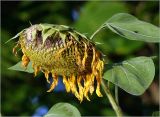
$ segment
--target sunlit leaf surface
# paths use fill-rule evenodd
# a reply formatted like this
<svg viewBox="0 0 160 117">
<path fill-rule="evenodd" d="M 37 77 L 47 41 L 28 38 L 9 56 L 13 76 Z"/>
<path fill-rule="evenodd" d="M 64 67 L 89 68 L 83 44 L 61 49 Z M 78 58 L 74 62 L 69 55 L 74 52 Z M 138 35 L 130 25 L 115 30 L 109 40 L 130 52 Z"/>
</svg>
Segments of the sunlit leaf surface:
<svg viewBox="0 0 160 117">
<path fill-rule="evenodd" d="M 158 27 L 146 22 L 142 21 L 141 21 L 135 17 L 129 14 L 125 13 L 121 13 L 117 14 L 111 17 L 105 24 L 107 26 L 114 32 L 118 34 L 119 34 L 119 35 L 131 40 L 136 40 L 148 42 L 160 42 L 160 28 L 158 28 Z"/>
<path fill-rule="evenodd" d="M 22 65 L 22 61 L 19 62 L 15 65 L 7 69 L 13 70 L 26 72 L 31 73 L 35 72 L 34 71 L 32 67 L 32 63 L 30 62 L 27 67 L 28 68 L 23 67 Z"/>
<path fill-rule="evenodd" d="M 77 108 L 72 105 L 68 103 L 58 103 L 54 105 L 48 112 L 44 117 L 81 117 L 80 113 Z"/>
</svg>

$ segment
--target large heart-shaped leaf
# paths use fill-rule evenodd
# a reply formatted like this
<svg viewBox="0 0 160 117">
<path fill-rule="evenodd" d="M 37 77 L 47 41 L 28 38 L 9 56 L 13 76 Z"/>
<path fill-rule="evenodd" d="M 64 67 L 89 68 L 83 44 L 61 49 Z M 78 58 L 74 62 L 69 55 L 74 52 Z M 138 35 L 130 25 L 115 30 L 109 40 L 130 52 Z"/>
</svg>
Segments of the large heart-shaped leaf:
<svg viewBox="0 0 160 117">
<path fill-rule="evenodd" d="M 77 108 L 72 105 L 68 103 L 58 103 L 54 105 L 48 112 L 44 117 L 81 117 L 80 113 Z"/>
<path fill-rule="evenodd" d="M 27 67 L 26 68 L 22 66 L 22 61 L 19 62 L 15 65 L 7 69 L 13 70 L 26 72 L 31 73 L 35 72 L 34 71 L 32 67 L 32 63 L 30 61 Z"/>
<path fill-rule="evenodd" d="M 154 77 L 155 73 L 155 69 L 154 64 L 151 58 L 149 57 L 136 57 L 122 62 L 122 63 L 115 64 L 111 66 L 108 65 L 108 70 L 105 71 L 103 78 L 117 85 L 124 90 L 129 93 L 135 95 L 139 95 L 143 94 L 144 91 L 148 88 L 152 81 Z"/>
<path fill-rule="evenodd" d="M 121 36 L 122 36 L 131 40 L 136 40 L 148 42 L 160 42 L 160 28 L 149 23 L 142 21 L 139 20 L 135 17 L 129 14 L 125 13 L 121 13 L 117 14 L 113 16 L 108 20 L 107 21 L 104 25 L 105 27 L 105 25 L 109 27 L 109 29 L 110 29 L 114 32 L 120 35 Z"/>
</svg>

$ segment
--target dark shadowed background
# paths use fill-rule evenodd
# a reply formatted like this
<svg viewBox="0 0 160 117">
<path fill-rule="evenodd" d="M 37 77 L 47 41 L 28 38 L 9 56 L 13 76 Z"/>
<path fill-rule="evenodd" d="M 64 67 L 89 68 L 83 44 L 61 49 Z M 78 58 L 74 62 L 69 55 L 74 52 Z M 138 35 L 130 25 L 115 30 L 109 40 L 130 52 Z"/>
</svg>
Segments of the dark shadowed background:
<svg viewBox="0 0 160 117">
<path fill-rule="evenodd" d="M 57 1 L 51 2 L 32 2 L 26 1 L 20 2 L 14 2 L 2 1 L 1 4 L 1 57 L 2 55 L 1 68 L 1 114 L 5 116 L 11 116 L 9 115 L 20 116 L 41 116 L 45 114 L 51 106 L 59 102 L 67 102 L 72 104 L 76 106 L 83 116 L 96 116 L 115 115 L 115 114 L 110 105 L 107 98 L 105 96 L 102 98 L 98 98 L 94 93 L 92 97 L 90 102 L 85 99 L 81 104 L 73 95 L 66 93 L 63 83 L 59 81 L 59 84 L 56 88 L 51 94 L 46 92 L 49 87 L 46 82 L 43 74 L 39 74 L 35 79 L 32 74 L 15 71 L 13 71 L 6 69 L 17 63 L 21 59 L 20 55 L 16 58 L 12 53 L 12 49 L 16 43 L 15 39 L 9 43 L 5 44 L 4 43 L 23 29 L 30 26 L 30 22 L 33 24 L 39 23 L 43 23 L 60 24 L 68 25 L 89 36 L 103 23 L 109 18 L 113 15 L 117 13 L 124 12 L 134 15 L 140 19 L 151 23 L 155 25 L 159 26 L 159 14 L 158 9 L 159 5 L 158 1 L 142 2 L 84 2 L 86 1 L 78 2 L 55 2 Z M 158 56 L 158 44 L 151 43 L 147 43 L 135 41 L 131 41 L 123 38 L 115 34 L 107 29 L 105 29 L 95 37 L 98 41 L 100 38 L 102 42 L 107 42 L 108 44 L 102 46 L 108 58 L 108 62 L 119 62 L 128 58 L 138 56 Z M 139 96 L 134 96 L 127 93 L 120 89 L 119 90 L 119 99 L 120 105 L 123 111 L 126 115 L 133 116 L 137 115 L 141 116 L 152 115 L 152 112 L 159 110 L 159 75 L 158 71 L 159 57 L 154 60 L 156 67 L 156 73 L 155 78 L 153 82 L 149 88 L 143 95 Z M 114 89 L 113 85 L 110 87 Z"/>
</svg>

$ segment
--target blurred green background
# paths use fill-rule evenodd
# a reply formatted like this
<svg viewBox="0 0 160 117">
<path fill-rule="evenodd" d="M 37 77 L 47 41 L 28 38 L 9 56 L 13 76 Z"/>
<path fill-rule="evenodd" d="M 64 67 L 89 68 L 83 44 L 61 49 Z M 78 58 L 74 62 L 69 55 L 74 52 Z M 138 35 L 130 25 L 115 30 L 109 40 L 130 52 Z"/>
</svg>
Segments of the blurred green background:
<svg viewBox="0 0 160 117">
<path fill-rule="evenodd" d="M 57 2 L 58 1 L 48 2 L 38 2 L 34 1 L 34 2 L 29 1 L 17 2 L 1 1 L 1 58 L 1 102 L 1 114 L 5 116 L 41 116 L 45 114 L 48 110 L 53 105 L 59 102 L 67 102 L 72 104 L 76 106 L 83 116 L 111 116 L 115 114 L 110 105 L 107 99 L 104 94 L 103 98 L 98 98 L 94 93 L 92 97 L 90 102 L 85 100 L 81 103 L 72 95 L 65 92 L 64 85 L 60 82 L 54 92 L 50 93 L 46 92 L 49 87 L 46 82 L 43 74 L 39 74 L 35 79 L 32 74 L 15 71 L 8 70 L 9 67 L 12 66 L 21 60 L 21 52 L 17 58 L 12 53 L 12 49 L 16 43 L 16 41 L 11 41 L 10 43 L 4 44 L 6 41 L 15 35 L 23 29 L 30 26 L 30 22 L 33 24 L 40 23 L 44 23 L 59 24 L 68 25 L 75 28 L 76 30 L 89 36 L 103 23 L 109 18 L 113 15 L 117 13 L 124 12 L 134 15 L 140 19 L 151 23 L 155 25 L 159 26 L 159 13 L 158 11 L 159 5 L 158 1 L 132 1 L 128 2 L 124 1 L 120 2 L 103 2 L 91 2 L 87 1 L 75 2 L 74 1 L 70 2 L 65 1 Z M 131 41 L 123 38 L 115 34 L 107 29 L 105 29 L 94 38 L 97 42 L 108 42 L 104 45 L 101 45 L 103 50 L 104 54 L 106 54 L 109 62 L 119 62 L 128 58 L 139 56 L 158 56 L 158 44 L 151 43 L 147 43 L 135 41 Z M 120 106 L 125 114 L 131 116 L 139 115 L 144 116 L 148 115 L 148 116 L 152 115 L 152 112 L 159 110 L 159 71 L 158 65 L 159 63 L 159 57 L 154 60 L 156 67 L 156 73 L 155 78 L 153 82 L 149 88 L 143 95 L 139 96 L 133 96 L 119 89 L 119 98 Z M 114 89 L 113 85 L 111 89 Z"/>
</svg>

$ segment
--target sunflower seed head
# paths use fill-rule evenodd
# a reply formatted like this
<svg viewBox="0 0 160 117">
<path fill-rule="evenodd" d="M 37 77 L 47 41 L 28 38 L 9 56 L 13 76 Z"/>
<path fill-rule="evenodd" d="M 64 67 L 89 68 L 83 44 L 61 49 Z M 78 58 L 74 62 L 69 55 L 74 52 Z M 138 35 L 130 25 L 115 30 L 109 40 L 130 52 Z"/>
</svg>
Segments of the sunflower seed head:
<svg viewBox="0 0 160 117">
<path fill-rule="evenodd" d="M 23 66 L 26 67 L 30 60 L 33 64 L 33 66 L 36 76 L 39 71 L 43 71 L 45 75 L 47 82 L 49 82 L 48 79 L 49 73 L 51 73 L 54 80 L 50 88 L 47 92 L 49 92 L 53 90 L 58 83 L 58 75 L 64 76 L 63 77 L 63 81 L 65 85 L 66 89 L 67 92 L 71 92 L 81 101 L 82 101 L 84 96 L 87 100 L 90 100 L 88 96 L 88 93 L 93 93 L 94 89 L 94 82 L 95 78 L 97 81 L 97 85 L 96 92 L 99 97 L 102 97 L 102 94 L 100 92 L 100 85 L 102 76 L 103 66 L 103 60 L 101 60 L 101 54 L 97 49 L 96 51 L 95 45 L 88 40 L 87 37 L 82 34 L 79 33 L 73 29 L 63 25 L 40 24 L 36 24 L 38 25 L 33 25 L 25 30 L 20 36 L 19 43 L 21 46 L 22 51 L 24 55 L 23 54 L 22 60 Z M 77 85 L 78 87 L 79 90 L 77 90 Z"/>
</svg>

